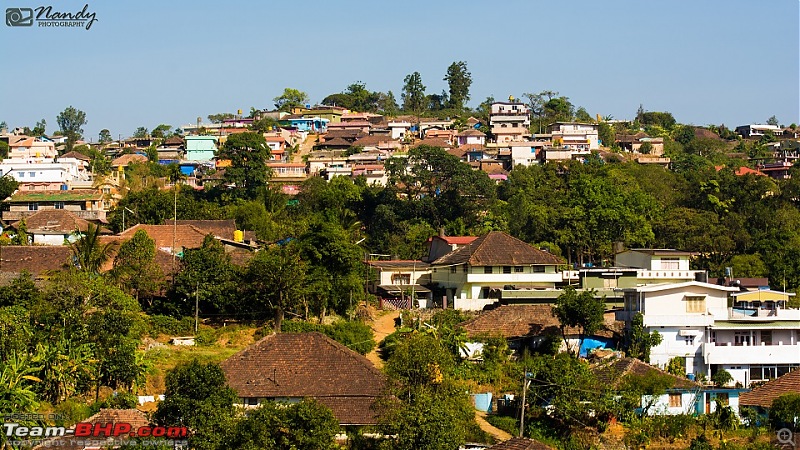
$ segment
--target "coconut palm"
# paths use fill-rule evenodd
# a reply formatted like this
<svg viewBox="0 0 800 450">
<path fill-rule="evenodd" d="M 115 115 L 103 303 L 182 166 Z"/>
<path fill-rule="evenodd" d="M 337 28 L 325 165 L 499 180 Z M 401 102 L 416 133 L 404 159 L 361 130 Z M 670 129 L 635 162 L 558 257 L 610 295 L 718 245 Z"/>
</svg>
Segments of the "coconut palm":
<svg viewBox="0 0 800 450">
<path fill-rule="evenodd" d="M 113 243 L 102 244 L 100 240 L 100 226 L 89 224 L 86 233 L 74 243 L 70 244 L 72 251 L 76 267 L 83 271 L 93 274 L 97 274 L 102 264 L 110 258 L 113 247 Z"/>
</svg>

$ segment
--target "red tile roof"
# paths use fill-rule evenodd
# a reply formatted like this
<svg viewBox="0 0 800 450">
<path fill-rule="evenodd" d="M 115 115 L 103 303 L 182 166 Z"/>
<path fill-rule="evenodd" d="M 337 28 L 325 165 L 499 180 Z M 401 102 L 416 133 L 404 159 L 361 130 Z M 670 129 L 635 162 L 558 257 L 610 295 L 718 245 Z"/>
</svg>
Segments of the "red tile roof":
<svg viewBox="0 0 800 450">
<path fill-rule="evenodd" d="M 270 335 L 226 360 L 221 364 L 229 385 L 237 391 L 239 398 L 258 398 L 263 399 L 312 397 L 332 409 L 341 425 L 364 425 L 377 423 L 372 405 L 383 393 L 385 385 L 384 375 L 363 356 L 320 333 L 279 333 Z"/>
<path fill-rule="evenodd" d="M 63 269 L 71 262 L 72 252 L 70 246 L 19 246 L 10 245 L 4 246 L 0 249 L 0 272 L 5 273 L 19 273 L 26 271 L 36 276 L 48 271 L 58 271 Z"/>
<path fill-rule="evenodd" d="M 433 262 L 432 265 L 454 265 L 467 263 L 472 266 L 521 265 L 560 265 L 566 263 L 563 259 L 550 253 L 538 249 L 523 241 L 513 237 L 503 232 L 493 231 L 476 239 L 469 244 L 459 248 Z"/>
<path fill-rule="evenodd" d="M 756 388 L 749 392 L 741 393 L 739 401 L 740 406 L 760 406 L 766 408 L 770 408 L 774 400 L 782 395 L 789 394 L 800 394 L 800 367 L 776 379 L 770 381 Z"/>
<path fill-rule="evenodd" d="M 63 158 L 72 158 L 84 161 L 91 161 L 91 157 L 87 156 L 82 153 L 75 151 L 71 151 L 62 155 L 58 158 L 59 160 Z"/>
<path fill-rule="evenodd" d="M 113 160 L 111 164 L 112 167 L 126 166 L 134 162 L 139 163 L 147 162 L 148 160 L 147 156 L 139 154 L 125 154 Z"/>
<path fill-rule="evenodd" d="M 113 424 L 118 424 L 125 423 L 131 426 L 131 430 L 136 430 L 142 427 L 150 425 L 150 422 L 143 412 L 133 409 L 101 409 L 98 413 L 82 421 L 82 423 Z M 39 445 L 33 448 L 34 450 L 55 448 L 69 450 L 82 450 L 85 448 L 101 448 L 99 447 L 87 447 L 83 445 L 85 440 L 100 441 L 105 439 L 101 437 L 89 438 L 78 437 L 71 435 L 55 437 L 44 441 Z M 108 438 L 109 443 L 102 445 L 105 449 L 107 444 L 111 449 L 115 439 L 125 439 L 128 437 L 123 435 L 116 438 Z"/>
<path fill-rule="evenodd" d="M 235 219 L 228 219 L 226 220 L 177 220 L 177 225 L 190 225 L 200 230 L 206 234 L 212 234 L 218 238 L 227 239 L 233 239 L 236 228 Z M 165 225 L 171 226 L 175 223 L 171 218 L 164 221 Z"/>
<path fill-rule="evenodd" d="M 60 234 L 58 235 L 70 234 L 76 231 L 86 232 L 90 222 L 80 218 L 68 210 L 54 210 L 41 210 L 29 216 L 25 217 L 24 221 L 29 234 Z M 21 221 L 16 221 L 9 226 L 17 230 Z M 109 230 L 105 228 L 101 228 L 101 234 L 110 234 Z"/>
<path fill-rule="evenodd" d="M 464 245 L 469 244 L 479 238 L 476 236 L 436 236 L 443 240 L 447 243 L 453 245 Z"/>
<path fill-rule="evenodd" d="M 642 376 L 653 373 L 653 374 L 666 375 L 672 379 L 672 384 L 670 388 L 675 389 L 694 390 L 702 388 L 702 385 L 689 379 L 671 374 L 637 359 L 627 357 L 623 358 L 618 358 L 611 361 L 604 361 L 592 366 L 592 370 L 601 384 L 614 388 L 620 387 L 626 375 Z"/>
<path fill-rule="evenodd" d="M 176 249 L 185 248 L 200 248 L 205 237 L 208 233 L 192 225 L 180 224 L 176 226 L 170 225 L 153 225 L 139 224 L 129 228 L 115 237 L 121 241 L 126 241 L 132 238 L 137 231 L 141 229 L 145 231 L 151 239 L 155 240 L 155 245 L 157 249 L 171 249 L 173 245 L 173 236 Z"/>
</svg>

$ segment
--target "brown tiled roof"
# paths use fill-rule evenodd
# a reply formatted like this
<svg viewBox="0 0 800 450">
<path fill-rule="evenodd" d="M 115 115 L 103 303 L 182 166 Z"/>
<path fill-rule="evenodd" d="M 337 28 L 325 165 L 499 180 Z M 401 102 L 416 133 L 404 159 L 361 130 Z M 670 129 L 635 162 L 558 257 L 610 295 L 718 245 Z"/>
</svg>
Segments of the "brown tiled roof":
<svg viewBox="0 0 800 450">
<path fill-rule="evenodd" d="M 173 136 L 165 140 L 164 144 L 167 145 L 184 145 L 185 143 L 183 138 L 177 136 Z"/>
<path fill-rule="evenodd" d="M 5 273 L 19 273 L 26 271 L 36 276 L 48 271 L 56 271 L 64 269 L 71 261 L 72 253 L 70 246 L 16 246 L 11 245 L 0 248 L 0 272 Z"/>
<path fill-rule="evenodd" d="M 447 153 L 456 157 L 460 159 L 464 158 L 465 155 L 465 151 L 461 148 L 447 148 L 446 151 Z"/>
<path fill-rule="evenodd" d="M 140 154 L 125 154 L 113 160 L 111 164 L 112 167 L 125 166 L 135 162 L 139 163 L 148 162 L 148 157 Z"/>
<path fill-rule="evenodd" d="M 615 138 L 617 142 L 625 143 L 629 143 L 638 142 L 642 138 L 650 137 L 646 133 L 642 132 L 639 132 L 635 134 L 617 134 Z"/>
<path fill-rule="evenodd" d="M 742 393 L 739 400 L 739 404 L 743 406 L 760 406 L 766 408 L 770 408 L 774 400 L 782 395 L 789 394 L 800 394 L 800 367 L 789 373 L 768 382 L 758 387 L 749 392 Z"/>
<path fill-rule="evenodd" d="M 350 147 L 353 143 L 343 138 L 339 137 L 335 137 L 331 139 L 326 139 L 325 141 L 320 143 L 315 146 L 317 147 Z"/>
<path fill-rule="evenodd" d="M 566 263 L 563 259 L 550 253 L 538 249 L 523 241 L 513 237 L 503 232 L 493 231 L 476 239 L 468 245 L 459 248 L 443 256 L 432 263 L 434 265 L 451 265 L 467 263 L 472 266 L 521 265 L 560 265 Z"/>
<path fill-rule="evenodd" d="M 554 448 L 532 439 L 519 437 L 516 437 L 511 439 L 491 446 L 486 450 L 555 450 Z"/>
<path fill-rule="evenodd" d="M 178 220 L 177 225 L 189 225 L 197 228 L 206 234 L 212 234 L 217 237 L 224 239 L 233 239 L 236 228 L 235 219 L 229 219 L 225 220 Z M 172 226 L 174 222 L 171 218 L 164 221 L 166 225 Z"/>
<path fill-rule="evenodd" d="M 486 137 L 485 133 L 473 128 L 469 128 L 458 133 L 456 136 L 461 137 L 467 137 L 471 136 L 480 137 Z"/>
<path fill-rule="evenodd" d="M 24 221 L 29 234 L 70 234 L 76 231 L 86 232 L 90 222 L 80 218 L 68 210 L 55 210 L 41 210 L 29 216 L 25 217 Z M 21 221 L 16 221 L 9 226 L 17 230 Z M 105 228 L 101 228 L 101 234 L 110 234 L 109 230 Z"/>
<path fill-rule="evenodd" d="M 451 144 L 444 140 L 439 138 L 426 138 L 421 140 L 416 141 L 412 146 L 412 148 L 416 148 L 420 146 L 424 145 L 432 147 L 449 148 L 453 147 Z"/>
<path fill-rule="evenodd" d="M 60 156 L 59 159 L 64 158 L 72 158 L 84 161 L 90 161 L 91 159 L 90 157 L 82 153 L 75 151 L 70 151 Z"/>
<path fill-rule="evenodd" d="M 554 334 L 560 336 L 560 323 L 552 313 L 553 304 L 540 303 L 538 304 L 515 304 L 503 305 L 491 310 L 483 311 L 480 315 L 461 324 L 464 329 L 470 337 L 482 335 L 498 335 L 508 339 L 531 336 L 550 335 Z M 614 330 L 617 326 L 612 313 L 604 315 L 605 327 L 593 335 L 610 338 L 614 336 Z M 579 329 L 570 327 L 566 329 L 567 335 L 575 335 L 579 334 Z"/>
<path fill-rule="evenodd" d="M 350 140 L 354 140 L 358 138 L 366 135 L 362 130 L 347 129 L 343 130 L 330 130 L 324 135 L 325 139 L 332 139 L 336 137 L 344 138 Z"/>
<path fill-rule="evenodd" d="M 611 361 L 604 361 L 592 366 L 592 370 L 600 383 L 613 388 L 618 388 L 621 384 L 627 375 L 644 376 L 652 373 L 669 376 L 674 380 L 671 389 L 685 389 L 692 390 L 702 388 L 700 384 L 685 378 L 671 374 L 635 358 L 626 357 L 624 358 L 618 358 Z"/>
<path fill-rule="evenodd" d="M 132 238 L 139 229 L 143 229 L 154 242 L 157 249 L 173 248 L 173 235 L 175 238 L 175 245 L 177 249 L 184 248 L 200 248 L 207 233 L 200 229 L 192 225 L 186 225 L 180 224 L 176 226 L 168 225 L 152 225 L 138 224 L 124 231 L 117 236 L 118 240 L 123 242 Z"/>
<path fill-rule="evenodd" d="M 270 335 L 226 360 L 221 364 L 228 383 L 241 398 L 312 397 L 331 408 L 341 425 L 357 425 L 376 424 L 376 418 L 371 405 L 383 394 L 385 383 L 383 375 L 363 356 L 320 333 L 279 333 Z"/>
<path fill-rule="evenodd" d="M 389 144 L 397 141 L 390 138 L 390 137 L 383 135 L 371 135 L 358 138 L 353 144 L 355 146 L 375 146 L 379 145 L 383 143 Z"/>
<path fill-rule="evenodd" d="M 113 424 L 125 423 L 130 425 L 132 430 L 136 430 L 142 427 L 150 425 L 150 422 L 144 413 L 135 409 L 101 409 L 98 413 L 82 421 L 82 423 Z M 99 441 L 104 439 L 101 437 L 90 438 L 82 437 L 77 437 L 73 435 L 61 436 L 46 440 L 34 448 L 34 450 L 54 448 L 69 450 L 82 450 L 87 447 L 83 445 L 86 440 Z M 109 440 L 116 439 L 125 439 L 128 437 L 123 435 L 117 438 L 109 438 Z M 114 445 L 110 441 L 108 445 Z"/>
</svg>

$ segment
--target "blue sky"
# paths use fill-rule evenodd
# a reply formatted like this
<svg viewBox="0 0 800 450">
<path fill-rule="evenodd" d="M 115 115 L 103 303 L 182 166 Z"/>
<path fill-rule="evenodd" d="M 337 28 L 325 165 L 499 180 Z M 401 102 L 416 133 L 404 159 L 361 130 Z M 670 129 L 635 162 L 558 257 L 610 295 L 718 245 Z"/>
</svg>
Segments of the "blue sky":
<svg viewBox="0 0 800 450">
<path fill-rule="evenodd" d="M 96 140 L 99 129 L 108 128 L 114 137 L 131 135 L 139 125 L 151 129 L 162 122 L 177 127 L 213 113 L 272 107 L 272 99 L 288 86 L 307 91 L 313 103 L 359 79 L 371 90 L 392 90 L 399 101 L 404 76 L 419 70 L 429 94 L 445 90 L 444 72 L 452 61 L 466 60 L 473 79 L 470 105 L 475 106 L 491 94 L 497 99 L 545 90 L 557 91 L 591 113 L 630 119 L 641 103 L 647 111 L 671 111 L 678 121 L 700 125 L 762 123 L 774 113 L 783 124 L 800 123 L 800 31 L 800 8 L 797 0 L 743 1 L 738 0 L 478 1 L 308 1 L 304 2 L 116 1 L 89 1 L 98 20 L 90 30 L 0 27 L 5 56 L 0 78 L 4 88 L 0 106 L 0 120 L 14 126 L 33 126 L 38 119 L 47 119 L 49 133 L 57 130 L 55 116 L 69 104 L 86 112 L 85 137 Z M 86 1 L 3 0 L 5 7 L 35 7 L 50 4 L 62 11 L 79 11 Z"/>
</svg>

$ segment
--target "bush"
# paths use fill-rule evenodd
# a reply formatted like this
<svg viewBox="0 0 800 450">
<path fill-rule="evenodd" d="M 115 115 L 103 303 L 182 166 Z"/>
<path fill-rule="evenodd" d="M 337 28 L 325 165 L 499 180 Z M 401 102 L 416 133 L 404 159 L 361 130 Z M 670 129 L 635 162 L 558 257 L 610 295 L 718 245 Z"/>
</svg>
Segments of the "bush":
<svg viewBox="0 0 800 450">
<path fill-rule="evenodd" d="M 184 317 L 180 320 L 170 316 L 158 315 L 152 315 L 154 316 L 149 316 L 148 321 L 149 328 L 148 333 L 151 337 L 157 337 L 162 334 L 169 335 L 188 335 L 194 333 L 194 319 L 191 317 Z"/>
<path fill-rule="evenodd" d="M 490 424 L 502 430 L 507 432 L 512 435 L 516 435 L 519 431 L 519 424 L 518 420 L 514 417 L 508 416 L 490 415 L 485 418 Z"/>
<path fill-rule="evenodd" d="M 779 429 L 785 427 L 796 429 L 800 424 L 795 422 L 795 420 L 800 420 L 800 394 L 785 394 L 775 399 L 769 412 L 769 417 L 770 423 L 775 429 Z"/>
<path fill-rule="evenodd" d="M 283 322 L 282 327 L 283 332 L 291 333 L 314 332 L 320 332 L 351 349 L 363 355 L 368 353 L 374 349 L 376 345 L 372 329 L 367 325 L 361 322 L 340 320 L 331 325 L 316 324 L 303 321 L 292 320 Z"/>
<path fill-rule="evenodd" d="M 723 369 L 719 369 L 711 378 L 711 381 L 715 383 L 719 387 L 723 387 L 733 381 L 732 375 L 727 371 Z"/>
</svg>

